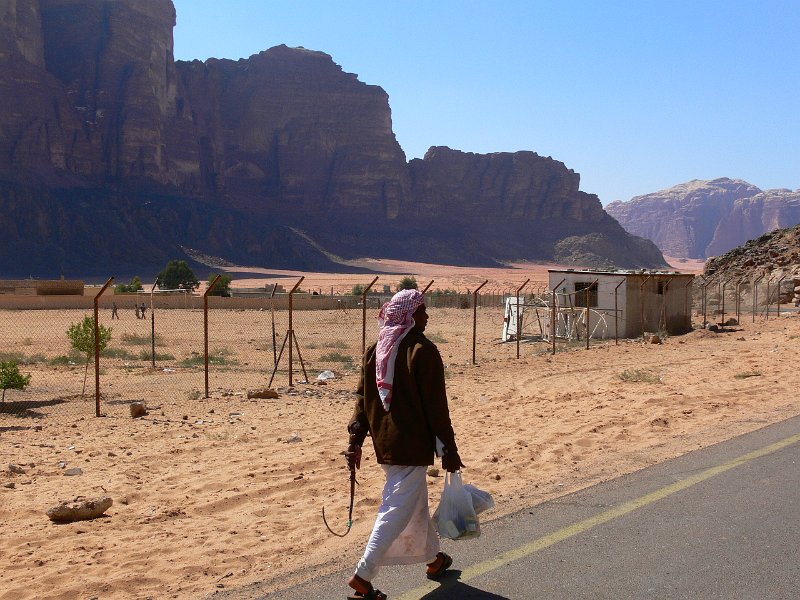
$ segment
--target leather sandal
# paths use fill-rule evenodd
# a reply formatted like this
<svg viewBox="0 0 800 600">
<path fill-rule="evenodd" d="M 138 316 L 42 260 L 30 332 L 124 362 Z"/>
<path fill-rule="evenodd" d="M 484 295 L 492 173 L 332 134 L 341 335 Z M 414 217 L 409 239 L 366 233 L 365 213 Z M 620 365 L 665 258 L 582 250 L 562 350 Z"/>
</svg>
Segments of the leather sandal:
<svg viewBox="0 0 800 600">
<path fill-rule="evenodd" d="M 438 552 L 436 561 L 435 561 L 427 566 L 426 575 L 428 579 L 434 580 L 440 578 L 446 570 L 452 566 L 453 560 L 451 556 L 443 552 Z"/>
</svg>

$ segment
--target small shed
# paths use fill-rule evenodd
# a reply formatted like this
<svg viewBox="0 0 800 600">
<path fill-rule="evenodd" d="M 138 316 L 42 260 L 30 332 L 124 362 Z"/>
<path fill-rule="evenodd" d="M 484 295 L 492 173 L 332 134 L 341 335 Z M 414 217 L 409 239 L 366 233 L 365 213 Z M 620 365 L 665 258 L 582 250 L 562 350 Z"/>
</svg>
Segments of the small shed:
<svg viewBox="0 0 800 600">
<path fill-rule="evenodd" d="M 557 326 L 568 329 L 572 318 L 588 319 L 588 329 L 593 338 L 635 338 L 646 332 L 666 332 L 673 335 L 688 332 L 691 328 L 692 287 L 694 275 L 672 271 L 614 271 L 559 269 L 549 269 L 549 289 L 556 291 Z M 587 325 L 584 321 L 582 327 L 585 332 Z"/>
</svg>

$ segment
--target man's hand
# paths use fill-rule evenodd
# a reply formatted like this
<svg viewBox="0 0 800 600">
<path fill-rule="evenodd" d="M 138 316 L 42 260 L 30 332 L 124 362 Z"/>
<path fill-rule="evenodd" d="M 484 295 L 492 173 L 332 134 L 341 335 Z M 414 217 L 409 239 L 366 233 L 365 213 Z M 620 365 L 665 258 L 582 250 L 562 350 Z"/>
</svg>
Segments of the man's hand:
<svg viewBox="0 0 800 600">
<path fill-rule="evenodd" d="M 356 469 L 360 469 L 362 453 L 362 448 L 356 444 L 351 443 L 348 447 L 344 454 L 347 462 L 348 468 L 351 470 Z"/>
<path fill-rule="evenodd" d="M 442 455 L 442 468 L 448 472 L 454 472 L 460 470 L 460 468 L 465 466 L 461 461 L 460 457 L 457 451 L 446 452 Z"/>
</svg>

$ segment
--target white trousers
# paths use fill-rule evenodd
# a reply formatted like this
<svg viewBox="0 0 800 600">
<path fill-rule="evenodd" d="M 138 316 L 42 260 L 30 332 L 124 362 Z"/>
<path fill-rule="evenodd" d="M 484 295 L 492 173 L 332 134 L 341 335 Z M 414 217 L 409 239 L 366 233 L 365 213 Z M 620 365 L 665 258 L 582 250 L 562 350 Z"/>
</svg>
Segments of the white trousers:
<svg viewBox="0 0 800 600">
<path fill-rule="evenodd" d="M 356 575 L 367 581 L 372 581 L 381 566 L 421 563 L 429 563 L 434 561 L 440 549 L 439 538 L 431 520 L 428 505 L 428 494 L 426 478 L 427 466 L 410 466 L 382 465 L 386 476 L 386 481 L 376 521 L 363 556 L 357 566 Z"/>
</svg>

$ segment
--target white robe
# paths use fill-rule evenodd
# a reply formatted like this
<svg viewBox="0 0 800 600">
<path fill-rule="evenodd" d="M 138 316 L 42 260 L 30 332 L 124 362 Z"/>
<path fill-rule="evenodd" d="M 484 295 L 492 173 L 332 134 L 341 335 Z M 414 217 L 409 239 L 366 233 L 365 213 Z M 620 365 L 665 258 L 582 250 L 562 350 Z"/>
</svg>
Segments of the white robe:
<svg viewBox="0 0 800 600">
<path fill-rule="evenodd" d="M 438 534 L 431 520 L 428 505 L 428 494 L 426 478 L 427 466 L 410 466 L 382 465 L 386 475 L 386 482 L 383 492 L 382 503 L 379 509 L 375 524 L 364 554 L 357 567 L 356 574 L 366 581 L 372 581 L 381 566 L 423 563 L 429 563 L 434 561 L 440 549 Z"/>
</svg>

